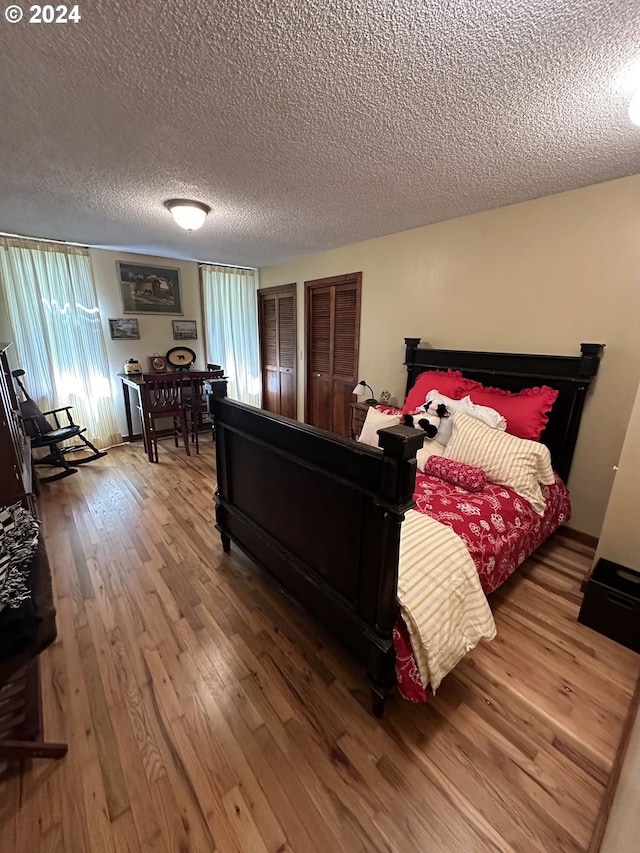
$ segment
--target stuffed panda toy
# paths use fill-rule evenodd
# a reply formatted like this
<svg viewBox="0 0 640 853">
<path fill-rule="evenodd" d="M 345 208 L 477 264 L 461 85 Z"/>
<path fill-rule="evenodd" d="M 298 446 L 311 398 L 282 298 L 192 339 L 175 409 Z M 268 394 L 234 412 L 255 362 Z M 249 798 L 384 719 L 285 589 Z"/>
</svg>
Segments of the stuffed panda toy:
<svg viewBox="0 0 640 853">
<path fill-rule="evenodd" d="M 432 401 L 427 401 L 424 405 L 420 407 L 411 414 L 405 414 L 403 417 L 403 424 L 412 427 L 418 427 L 422 429 L 426 432 L 427 438 L 434 439 L 438 433 L 442 419 L 450 417 L 450 414 L 446 406 L 442 403 L 435 403 Z"/>
</svg>

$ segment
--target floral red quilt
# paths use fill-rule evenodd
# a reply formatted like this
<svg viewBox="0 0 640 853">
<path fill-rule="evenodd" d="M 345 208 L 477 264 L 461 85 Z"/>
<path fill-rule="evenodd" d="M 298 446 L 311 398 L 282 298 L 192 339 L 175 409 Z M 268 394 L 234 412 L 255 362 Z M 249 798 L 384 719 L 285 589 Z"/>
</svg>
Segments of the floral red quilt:
<svg viewBox="0 0 640 853">
<path fill-rule="evenodd" d="M 571 511 L 568 492 L 558 476 L 552 486 L 541 486 L 548 509 L 543 516 L 538 515 L 527 502 L 505 487 L 489 484 L 480 492 L 470 492 L 436 477 L 425 475 L 417 472 L 415 493 L 416 509 L 447 525 L 463 539 L 476 565 L 483 590 L 488 594 L 498 588 L 528 556 L 560 526 L 569 520 Z M 406 699 L 416 702 L 428 702 L 428 695 L 421 683 L 417 666 L 414 660 L 408 633 L 402 618 L 398 616 L 393 636 L 396 655 L 396 672 L 400 693 Z"/>
</svg>

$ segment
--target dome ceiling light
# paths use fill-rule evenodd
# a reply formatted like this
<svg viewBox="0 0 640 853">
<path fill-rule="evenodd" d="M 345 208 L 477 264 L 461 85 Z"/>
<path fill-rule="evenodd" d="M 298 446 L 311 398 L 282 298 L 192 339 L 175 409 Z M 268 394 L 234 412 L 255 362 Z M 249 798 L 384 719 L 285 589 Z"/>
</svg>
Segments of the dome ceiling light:
<svg viewBox="0 0 640 853">
<path fill-rule="evenodd" d="M 164 205 L 171 213 L 176 223 L 181 227 L 188 231 L 193 231 L 199 229 L 203 225 L 207 215 L 211 209 L 209 206 L 201 202 L 182 199 L 172 199 L 164 202 Z"/>
</svg>

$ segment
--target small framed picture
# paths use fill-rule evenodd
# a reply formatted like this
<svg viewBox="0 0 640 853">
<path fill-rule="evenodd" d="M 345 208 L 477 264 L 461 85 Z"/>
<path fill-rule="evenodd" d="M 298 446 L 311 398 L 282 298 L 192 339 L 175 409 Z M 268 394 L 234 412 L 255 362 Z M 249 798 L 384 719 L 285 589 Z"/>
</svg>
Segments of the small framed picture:
<svg viewBox="0 0 640 853">
<path fill-rule="evenodd" d="M 124 339 L 129 340 L 140 339 L 139 324 L 138 319 L 129 318 L 108 319 L 111 338 L 112 340 Z"/>
<path fill-rule="evenodd" d="M 197 326 L 195 320 L 174 320 L 172 323 L 174 340 L 193 340 L 197 339 Z"/>
</svg>

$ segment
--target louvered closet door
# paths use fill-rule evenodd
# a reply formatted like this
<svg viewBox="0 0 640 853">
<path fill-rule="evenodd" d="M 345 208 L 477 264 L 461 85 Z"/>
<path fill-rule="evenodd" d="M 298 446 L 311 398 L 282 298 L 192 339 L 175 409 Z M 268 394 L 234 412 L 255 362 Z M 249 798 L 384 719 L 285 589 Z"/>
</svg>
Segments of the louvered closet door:
<svg viewBox="0 0 640 853">
<path fill-rule="evenodd" d="M 308 294 L 308 323 L 307 346 L 308 357 L 307 394 L 307 408 L 306 421 L 315 426 L 329 430 L 332 429 L 333 418 L 332 393 L 333 388 L 332 365 L 332 315 L 333 311 L 332 288 L 311 288 Z"/>
<path fill-rule="evenodd" d="M 349 436 L 349 424 L 350 404 L 353 400 L 353 389 L 357 381 L 359 322 L 359 294 L 353 285 L 342 285 L 335 288 L 333 365 L 332 426 L 333 431 L 345 436 Z"/>
<path fill-rule="evenodd" d="M 361 274 L 357 273 L 306 283 L 307 346 L 306 421 L 313 425 L 347 436 L 349 432 L 349 403 L 353 401 L 352 390 L 357 381 L 360 309 L 360 288 Z"/>
<path fill-rule="evenodd" d="M 263 408 L 293 418 L 297 416 L 296 323 L 296 305 L 295 284 L 281 287 L 263 289 L 258 291 L 263 389 Z"/>
<path fill-rule="evenodd" d="M 279 413 L 291 418 L 297 418 L 297 382 L 296 359 L 296 304 L 295 291 L 291 294 L 279 295 L 277 301 L 278 327 L 278 359 L 280 387 Z"/>
</svg>

